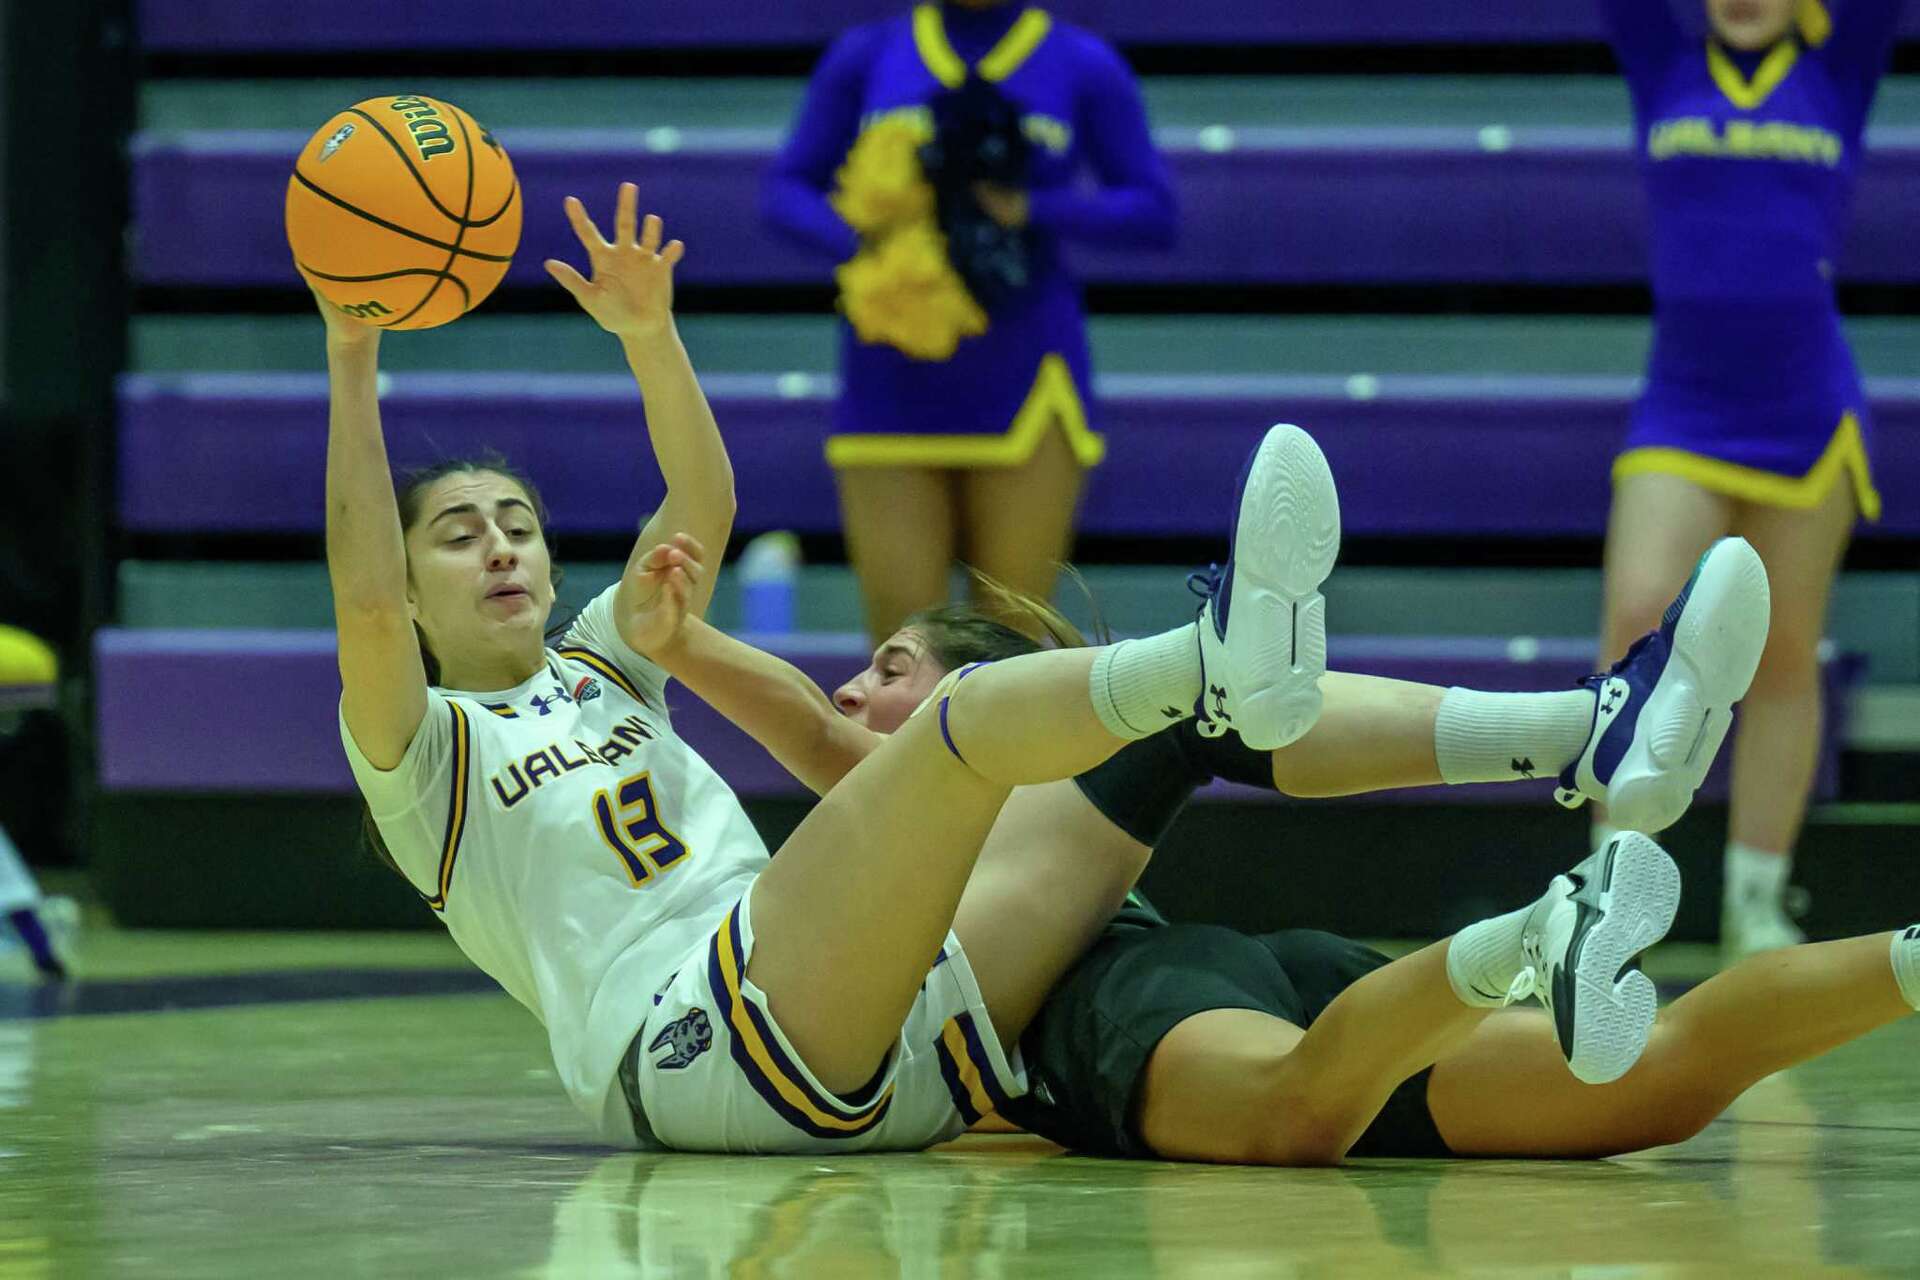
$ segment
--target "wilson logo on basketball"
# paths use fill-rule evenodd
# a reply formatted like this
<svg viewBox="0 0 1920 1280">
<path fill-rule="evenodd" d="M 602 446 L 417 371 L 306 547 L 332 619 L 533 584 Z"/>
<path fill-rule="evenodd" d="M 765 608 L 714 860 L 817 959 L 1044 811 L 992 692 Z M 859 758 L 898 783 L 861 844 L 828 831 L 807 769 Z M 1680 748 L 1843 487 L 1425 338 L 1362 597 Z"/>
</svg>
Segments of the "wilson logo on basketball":
<svg viewBox="0 0 1920 1280">
<path fill-rule="evenodd" d="M 429 161 L 437 156 L 454 152 L 456 145 L 446 123 L 435 106 L 423 99 L 416 97 L 404 97 L 391 100 L 390 109 L 403 115 L 423 162 Z"/>
</svg>

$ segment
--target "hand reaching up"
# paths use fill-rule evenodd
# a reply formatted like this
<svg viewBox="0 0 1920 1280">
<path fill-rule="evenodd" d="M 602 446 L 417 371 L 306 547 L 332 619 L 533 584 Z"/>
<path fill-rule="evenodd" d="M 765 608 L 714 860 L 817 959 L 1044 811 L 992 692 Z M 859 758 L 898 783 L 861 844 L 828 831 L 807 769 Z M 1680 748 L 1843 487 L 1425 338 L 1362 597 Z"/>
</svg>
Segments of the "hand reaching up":
<svg viewBox="0 0 1920 1280">
<path fill-rule="evenodd" d="M 640 224 L 637 219 L 637 186 L 625 182 L 618 190 L 612 242 L 605 240 L 577 197 L 566 197 L 566 213 L 589 258 L 590 279 L 565 262 L 549 258 L 544 267 L 603 329 L 622 338 L 650 338 L 666 332 L 672 324 L 673 271 L 684 255 L 685 245 L 677 239 L 661 245 L 662 221 L 651 213 Z"/>
</svg>

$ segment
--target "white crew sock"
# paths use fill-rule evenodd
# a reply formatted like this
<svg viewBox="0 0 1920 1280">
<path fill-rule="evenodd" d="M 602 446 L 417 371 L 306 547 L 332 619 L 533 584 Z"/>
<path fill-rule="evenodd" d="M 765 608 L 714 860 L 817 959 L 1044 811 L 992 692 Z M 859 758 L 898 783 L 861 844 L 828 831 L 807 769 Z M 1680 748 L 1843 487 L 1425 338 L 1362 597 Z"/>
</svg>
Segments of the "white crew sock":
<svg viewBox="0 0 1920 1280">
<path fill-rule="evenodd" d="M 1523 963 L 1521 940 L 1525 921 L 1534 903 L 1511 912 L 1470 925 L 1456 933 L 1449 943 L 1446 965 L 1450 984 L 1461 1001 L 1471 1007 L 1498 1008 L 1506 1005 L 1509 990 Z"/>
<path fill-rule="evenodd" d="M 1729 908 L 1750 909 L 1768 907 L 1779 910 L 1783 901 L 1785 888 L 1792 869 L 1791 855 L 1773 853 L 1731 840 L 1724 849 L 1724 902 Z"/>
<path fill-rule="evenodd" d="M 1121 641 L 1099 651 L 1090 670 L 1090 693 L 1094 709 L 1103 725 L 1116 736 L 1132 740 L 1142 739 L 1195 714 L 1192 708 L 1202 693 L 1202 667 L 1195 623 L 1151 637 Z"/>
<path fill-rule="evenodd" d="M 1622 829 L 1602 820 L 1592 823 L 1590 830 L 1590 851 L 1597 851 L 1604 847 L 1621 833 Z"/>
<path fill-rule="evenodd" d="M 1920 924 L 1894 933 L 1891 946 L 1891 960 L 1896 982 L 1903 996 L 1909 1004 L 1920 1010 Z"/>
<path fill-rule="evenodd" d="M 1445 693 L 1435 720 L 1435 752 L 1441 778 L 1448 784 L 1512 781 L 1535 777 L 1551 777 L 1578 759 L 1586 746 L 1594 722 L 1596 697 L 1592 690 L 1580 689 L 1548 693 L 1491 693 L 1455 687 Z"/>
</svg>

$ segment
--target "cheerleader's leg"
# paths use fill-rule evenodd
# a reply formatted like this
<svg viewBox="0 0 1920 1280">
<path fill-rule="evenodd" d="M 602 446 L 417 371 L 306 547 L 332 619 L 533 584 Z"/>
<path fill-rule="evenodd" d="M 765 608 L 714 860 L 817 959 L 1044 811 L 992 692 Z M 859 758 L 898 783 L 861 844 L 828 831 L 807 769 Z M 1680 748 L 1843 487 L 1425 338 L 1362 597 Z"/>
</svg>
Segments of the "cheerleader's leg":
<svg viewBox="0 0 1920 1280">
<path fill-rule="evenodd" d="M 893 634 L 910 614 L 948 600 L 950 575 L 956 548 L 957 503 L 952 471 L 913 467 L 842 467 L 835 470 L 848 555 L 860 584 L 869 638 L 876 646 Z"/>
<path fill-rule="evenodd" d="M 1052 597 L 1060 565 L 1070 556 L 1084 471 L 1062 431 L 1051 426 L 1041 439 L 1032 457 L 1019 466 L 974 468 L 960 472 L 962 555 L 970 565 L 1017 592 L 1045 602 Z"/>
<path fill-rule="evenodd" d="M 1823 699 L 1818 657 L 1831 591 L 1857 515 L 1852 487 L 1842 481 L 1811 511 L 1742 502 L 1734 528 L 1752 543 L 1766 565 L 1773 590 L 1772 620 L 1767 643 L 1734 736 L 1729 837 L 1735 852 L 1730 854 L 1722 938 L 1735 955 L 1794 941 L 1797 934 L 1784 924 L 1780 899 L 1808 804 L 1821 738 Z M 1775 874 L 1740 874 L 1755 854 L 1777 855 L 1782 861 Z"/>
</svg>

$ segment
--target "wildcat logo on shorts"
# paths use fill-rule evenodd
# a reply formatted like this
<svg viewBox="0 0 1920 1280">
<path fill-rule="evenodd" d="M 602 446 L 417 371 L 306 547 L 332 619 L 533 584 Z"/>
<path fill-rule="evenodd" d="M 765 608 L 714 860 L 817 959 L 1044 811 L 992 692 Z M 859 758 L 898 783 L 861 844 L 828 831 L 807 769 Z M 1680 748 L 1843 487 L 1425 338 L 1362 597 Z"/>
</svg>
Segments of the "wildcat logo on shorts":
<svg viewBox="0 0 1920 1280">
<path fill-rule="evenodd" d="M 599 698 L 602 692 L 599 683 L 591 677 L 583 677 L 575 687 L 572 694 L 573 700 L 577 703 L 582 703 Z"/>
<path fill-rule="evenodd" d="M 695 1008 L 686 1015 L 669 1024 L 649 1043 L 648 1052 L 656 1052 L 664 1048 L 670 1050 L 667 1057 L 655 1062 L 657 1069 L 665 1070 L 686 1068 L 711 1047 L 713 1035 L 708 1015 L 701 1009 Z"/>
<path fill-rule="evenodd" d="M 356 126 L 352 123 L 346 123 L 333 133 L 323 145 L 318 158 L 319 163 L 324 163 L 356 132 Z"/>
</svg>

